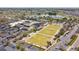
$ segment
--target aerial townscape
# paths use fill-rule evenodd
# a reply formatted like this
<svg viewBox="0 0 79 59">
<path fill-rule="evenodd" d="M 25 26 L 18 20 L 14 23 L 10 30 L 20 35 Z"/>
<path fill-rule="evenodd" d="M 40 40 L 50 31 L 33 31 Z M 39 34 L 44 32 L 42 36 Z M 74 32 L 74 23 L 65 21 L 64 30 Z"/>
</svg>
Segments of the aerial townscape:
<svg viewBox="0 0 79 59">
<path fill-rule="evenodd" d="M 79 51 L 79 9 L 77 8 L 0 8 L 0 51 Z"/>
</svg>

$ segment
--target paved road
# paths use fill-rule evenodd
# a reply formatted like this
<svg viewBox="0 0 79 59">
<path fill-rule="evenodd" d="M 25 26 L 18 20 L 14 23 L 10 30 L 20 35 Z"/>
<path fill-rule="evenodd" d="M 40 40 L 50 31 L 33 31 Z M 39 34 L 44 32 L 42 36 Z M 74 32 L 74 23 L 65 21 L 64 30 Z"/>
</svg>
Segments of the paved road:
<svg viewBox="0 0 79 59">
<path fill-rule="evenodd" d="M 71 46 L 66 50 L 69 51 L 73 48 L 77 47 L 79 44 L 79 35 L 78 33 L 78 38 L 76 40 L 72 45 L 73 46 Z"/>
<path fill-rule="evenodd" d="M 54 44 L 56 46 L 52 46 L 47 50 L 55 50 L 55 48 L 58 48 L 62 46 L 63 44 L 63 48 L 67 49 L 68 50 L 72 49 L 71 48 L 70 46 L 68 49 L 68 47 L 64 45 L 66 39 L 66 41 L 68 41 L 69 42 L 72 35 L 74 35 L 78 28 L 76 25 L 73 30 L 68 34 L 66 36 L 62 36 L 62 39 L 60 36 L 61 42 L 57 43 L 56 45 Z M 78 39 L 79 39 L 79 35 L 77 39 L 78 40 L 78 43 L 76 40 L 77 44 L 74 45 L 76 46 L 79 42 L 79 40 Z M 67 40 L 67 39 L 68 39 L 69 40 Z"/>
<path fill-rule="evenodd" d="M 74 35 L 76 32 L 78 28 L 77 25 L 75 26 L 74 27 L 67 35 L 60 37 L 60 40 L 64 42 L 65 44 L 65 40 L 67 42 L 69 42 L 71 41 L 70 37 L 71 39 L 72 35 Z"/>
</svg>

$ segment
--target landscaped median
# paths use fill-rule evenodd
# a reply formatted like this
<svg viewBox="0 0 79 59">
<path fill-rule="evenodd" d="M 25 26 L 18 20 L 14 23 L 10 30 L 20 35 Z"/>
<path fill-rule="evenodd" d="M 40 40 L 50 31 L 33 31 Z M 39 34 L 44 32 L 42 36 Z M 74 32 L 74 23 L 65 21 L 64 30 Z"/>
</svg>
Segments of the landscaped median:
<svg viewBox="0 0 79 59">
<path fill-rule="evenodd" d="M 48 42 L 51 42 L 51 38 L 53 42 L 53 39 L 54 35 L 55 35 L 59 32 L 62 27 L 61 25 L 57 24 L 50 24 L 52 25 L 48 25 L 35 34 L 30 37 L 30 38 L 25 40 L 26 43 L 37 46 L 41 48 L 46 49 L 48 45 L 47 41 Z"/>
<path fill-rule="evenodd" d="M 71 38 L 71 41 L 66 45 L 70 46 L 75 42 L 78 36 L 77 35 L 73 35 Z"/>
</svg>

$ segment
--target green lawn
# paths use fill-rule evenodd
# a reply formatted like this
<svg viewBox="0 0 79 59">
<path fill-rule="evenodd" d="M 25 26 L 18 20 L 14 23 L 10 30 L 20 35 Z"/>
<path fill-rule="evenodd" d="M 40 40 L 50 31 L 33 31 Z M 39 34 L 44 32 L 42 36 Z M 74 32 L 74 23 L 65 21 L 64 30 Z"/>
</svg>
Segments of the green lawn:
<svg viewBox="0 0 79 59">
<path fill-rule="evenodd" d="M 44 28 L 36 34 L 32 36 L 32 37 L 27 40 L 27 43 L 32 44 L 38 45 L 38 46 L 42 47 L 46 47 L 47 46 L 47 42 L 48 40 L 49 42 L 53 35 L 54 36 L 56 34 L 57 30 L 61 29 L 60 28 L 60 25 L 49 25 L 45 28 Z M 44 34 L 44 35 L 43 36 L 43 34 Z M 47 35 L 49 36 L 46 36 Z"/>
<path fill-rule="evenodd" d="M 47 46 L 47 41 L 49 41 L 50 37 L 49 38 L 45 36 L 38 34 L 37 34 L 33 36 L 27 41 L 31 43 L 31 44 L 35 44 L 41 46 Z"/>
<path fill-rule="evenodd" d="M 43 30 L 38 33 L 40 33 L 48 35 L 52 35 L 53 36 L 57 31 L 58 29 L 59 31 L 60 27 L 59 25 L 47 25 L 49 26 L 43 29 Z"/>
</svg>

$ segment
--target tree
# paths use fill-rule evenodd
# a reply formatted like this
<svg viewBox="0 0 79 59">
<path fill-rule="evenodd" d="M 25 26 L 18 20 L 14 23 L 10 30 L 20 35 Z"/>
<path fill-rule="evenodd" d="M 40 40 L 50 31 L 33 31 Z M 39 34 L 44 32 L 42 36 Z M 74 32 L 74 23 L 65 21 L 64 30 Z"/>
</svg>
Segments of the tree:
<svg viewBox="0 0 79 59">
<path fill-rule="evenodd" d="M 30 30 L 33 32 L 36 32 L 37 30 L 38 29 L 34 28 Z"/>
<path fill-rule="evenodd" d="M 20 49 L 20 45 L 16 45 L 16 48 L 19 49 Z"/>
<path fill-rule="evenodd" d="M 65 48 L 62 46 L 60 46 L 59 50 L 64 51 L 65 51 Z"/>
<path fill-rule="evenodd" d="M 25 51 L 25 50 L 22 46 L 20 49 L 21 51 Z"/>
<path fill-rule="evenodd" d="M 3 45 L 6 46 L 10 45 L 9 44 L 9 42 L 7 42 Z"/>
<path fill-rule="evenodd" d="M 79 47 L 78 47 L 74 49 L 78 50 L 76 51 L 79 51 Z"/>
<path fill-rule="evenodd" d="M 54 36 L 57 38 L 59 38 L 61 36 L 58 34 Z"/>
<path fill-rule="evenodd" d="M 58 22 L 59 22 L 59 19 L 54 19 Z"/>
<path fill-rule="evenodd" d="M 63 20 L 67 20 L 66 16 L 65 18 L 64 16 Z"/>
<path fill-rule="evenodd" d="M 52 45 L 51 42 L 52 41 L 47 41 L 47 48 Z"/>
<path fill-rule="evenodd" d="M 48 20 L 51 25 L 52 23 L 52 22 L 54 19 L 53 18 L 49 18 Z"/>
<path fill-rule="evenodd" d="M 25 13 L 24 13 L 19 17 L 24 20 L 25 18 Z"/>
<path fill-rule="evenodd" d="M 64 29 L 63 28 L 61 29 L 59 34 L 62 35 L 65 33 Z"/>
<path fill-rule="evenodd" d="M 9 19 L 5 18 L 0 18 L 0 23 L 6 23 L 10 20 Z"/>
<path fill-rule="evenodd" d="M 52 15 L 56 15 L 56 12 L 50 12 L 47 14 Z"/>
<path fill-rule="evenodd" d="M 28 32 L 23 32 L 23 37 L 26 37 L 28 34 Z"/>
<path fill-rule="evenodd" d="M 37 13 L 37 15 L 41 15 L 41 13 Z"/>
</svg>

